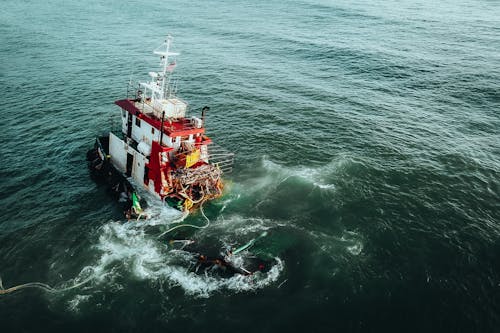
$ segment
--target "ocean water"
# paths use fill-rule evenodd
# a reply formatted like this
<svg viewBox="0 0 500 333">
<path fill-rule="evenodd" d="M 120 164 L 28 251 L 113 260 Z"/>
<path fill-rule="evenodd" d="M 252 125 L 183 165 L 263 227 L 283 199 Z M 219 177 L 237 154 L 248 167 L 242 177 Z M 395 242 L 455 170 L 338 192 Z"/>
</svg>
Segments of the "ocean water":
<svg viewBox="0 0 500 333">
<path fill-rule="evenodd" d="M 5 288 L 36 280 L 60 289 L 90 279 L 87 284 L 56 294 L 30 288 L 0 297 L 0 332 L 172 332 L 176 331 L 331 332 L 495 332 L 500 324 L 500 2 L 487 0 L 403 1 L 357 0 L 251 1 L 35 1 L 3 0 L 0 15 L 0 80 L 2 91 L 0 165 L 0 274 Z M 127 222 L 104 187 L 90 179 L 84 155 L 96 136 L 105 133 L 120 117 L 114 101 L 126 97 L 128 80 L 144 80 L 159 62 L 152 52 L 169 33 L 173 35 L 175 49 L 181 52 L 175 74 L 179 95 L 190 103 L 191 114 L 198 114 L 205 104 L 211 107 L 207 120 L 208 134 L 219 144 L 236 153 L 234 172 L 227 176 L 226 196 L 204 207 L 211 226 L 200 231 L 183 230 L 162 239 L 157 236 L 180 217 L 176 211 L 153 204 L 157 216 L 147 223 Z M 213 251 L 243 244 L 265 232 L 269 233 L 242 256 L 258 255 L 272 261 L 268 272 L 250 277 L 237 276 L 230 278 L 192 273 L 187 253 L 167 249 L 168 237 L 195 239 L 201 248 Z M 185 220 L 202 226 L 205 218 L 196 212 Z"/>
</svg>

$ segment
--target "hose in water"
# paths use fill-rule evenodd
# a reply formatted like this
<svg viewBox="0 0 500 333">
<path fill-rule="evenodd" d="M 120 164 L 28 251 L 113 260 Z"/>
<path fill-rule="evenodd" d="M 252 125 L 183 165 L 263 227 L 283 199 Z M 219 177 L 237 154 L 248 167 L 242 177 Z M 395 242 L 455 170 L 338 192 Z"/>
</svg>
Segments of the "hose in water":
<svg viewBox="0 0 500 333">
<path fill-rule="evenodd" d="M 194 228 L 197 229 L 203 229 L 207 228 L 210 224 L 210 220 L 208 218 L 205 214 L 203 208 L 203 202 L 200 206 L 200 210 L 202 214 L 206 221 L 206 224 L 202 226 L 199 226 L 191 224 L 181 224 L 173 227 L 160 234 L 158 237 L 159 238 L 170 232 L 179 228 L 188 227 Z M 183 220 L 187 217 L 188 214 L 184 214 L 180 221 L 179 222 Z"/>
<path fill-rule="evenodd" d="M 3 285 L 1 277 L 0 278 L 0 295 L 4 295 L 9 294 L 15 291 L 28 288 L 36 288 L 41 289 L 47 292 L 54 293 L 62 292 L 77 288 L 91 281 L 94 277 L 92 276 L 81 282 L 66 288 L 58 289 L 54 288 L 47 284 L 39 282 L 32 282 L 19 285 L 15 286 L 5 289 Z"/>
<path fill-rule="evenodd" d="M 39 282 L 33 282 L 22 284 L 5 289 L 3 285 L 1 277 L 0 278 L 0 295 L 4 295 L 9 294 L 16 291 L 29 288 L 38 288 L 50 293 L 55 293 L 62 292 L 77 288 L 91 281 L 94 277 L 92 276 L 81 282 L 66 288 L 58 289 L 54 288 L 47 284 Z M 164 232 L 158 236 L 158 238 L 170 232 L 179 228 L 185 227 L 189 227 L 199 229 L 203 229 L 209 227 L 210 221 L 203 211 L 203 202 L 200 206 L 200 210 L 202 214 L 206 221 L 206 225 L 200 226 L 189 224 L 181 224 L 173 227 Z M 179 222 L 183 220 L 187 217 L 189 213 L 185 213 Z"/>
<path fill-rule="evenodd" d="M 255 244 L 258 240 L 268 235 L 266 231 L 257 237 L 258 238 L 253 239 L 246 244 L 238 248 L 233 251 L 232 252 L 233 255 L 245 250 L 249 248 Z"/>
</svg>

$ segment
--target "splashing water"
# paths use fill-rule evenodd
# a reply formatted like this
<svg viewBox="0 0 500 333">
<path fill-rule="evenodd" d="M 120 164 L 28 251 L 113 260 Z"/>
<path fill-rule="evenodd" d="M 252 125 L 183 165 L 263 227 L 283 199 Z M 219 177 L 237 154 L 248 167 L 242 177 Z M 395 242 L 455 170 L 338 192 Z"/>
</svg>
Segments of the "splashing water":
<svg viewBox="0 0 500 333">
<path fill-rule="evenodd" d="M 130 279 L 154 281 L 164 283 L 171 287 L 181 287 L 187 295 L 198 297 L 209 297 L 213 292 L 227 290 L 235 292 L 249 291 L 264 288 L 277 280 L 284 266 L 280 258 L 276 257 L 273 265 L 266 273 L 258 272 L 250 276 L 235 275 L 229 278 L 224 278 L 212 275 L 196 274 L 192 269 L 196 263 L 193 253 L 177 250 L 169 250 L 165 241 L 161 241 L 154 235 L 148 234 L 145 227 L 140 226 L 135 222 L 120 223 L 115 221 L 111 221 L 102 226 L 98 242 L 95 247 L 99 254 L 96 264 L 89 265 L 85 270 L 91 269 L 96 280 L 96 284 L 113 285 L 114 288 L 126 288 L 123 281 L 124 274 L 130 274 L 125 278 Z M 78 302 L 75 298 L 74 302 Z"/>
</svg>

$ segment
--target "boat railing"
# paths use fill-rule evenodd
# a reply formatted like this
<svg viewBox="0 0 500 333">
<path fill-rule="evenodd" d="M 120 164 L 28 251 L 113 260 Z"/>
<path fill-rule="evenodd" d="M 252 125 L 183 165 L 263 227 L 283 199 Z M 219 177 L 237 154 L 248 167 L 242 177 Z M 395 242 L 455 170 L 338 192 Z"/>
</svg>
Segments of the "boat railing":
<svg viewBox="0 0 500 333">
<path fill-rule="evenodd" d="M 209 159 L 210 163 L 217 166 L 221 169 L 224 174 L 228 174 L 232 172 L 233 168 L 234 160 L 234 156 L 235 154 L 218 145 L 212 143 L 208 147 L 208 151 Z"/>
</svg>

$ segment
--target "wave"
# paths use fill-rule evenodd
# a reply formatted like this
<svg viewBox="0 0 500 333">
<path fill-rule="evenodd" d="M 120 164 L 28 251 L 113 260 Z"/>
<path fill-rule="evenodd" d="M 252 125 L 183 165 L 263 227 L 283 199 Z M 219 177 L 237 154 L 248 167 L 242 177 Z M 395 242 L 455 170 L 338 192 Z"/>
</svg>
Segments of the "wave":
<svg viewBox="0 0 500 333">
<path fill-rule="evenodd" d="M 277 186 L 288 181 L 293 178 L 297 178 L 323 190 L 335 190 L 335 185 L 334 181 L 337 173 L 348 166 L 351 160 L 345 156 L 341 156 L 338 160 L 334 160 L 325 165 L 314 167 L 303 166 L 289 167 L 282 165 L 271 160 L 266 156 L 262 156 L 261 165 L 257 168 L 257 172 L 260 172 L 260 177 L 255 178 L 250 181 L 247 188 L 251 191 L 258 191 L 270 186 Z"/>
</svg>

